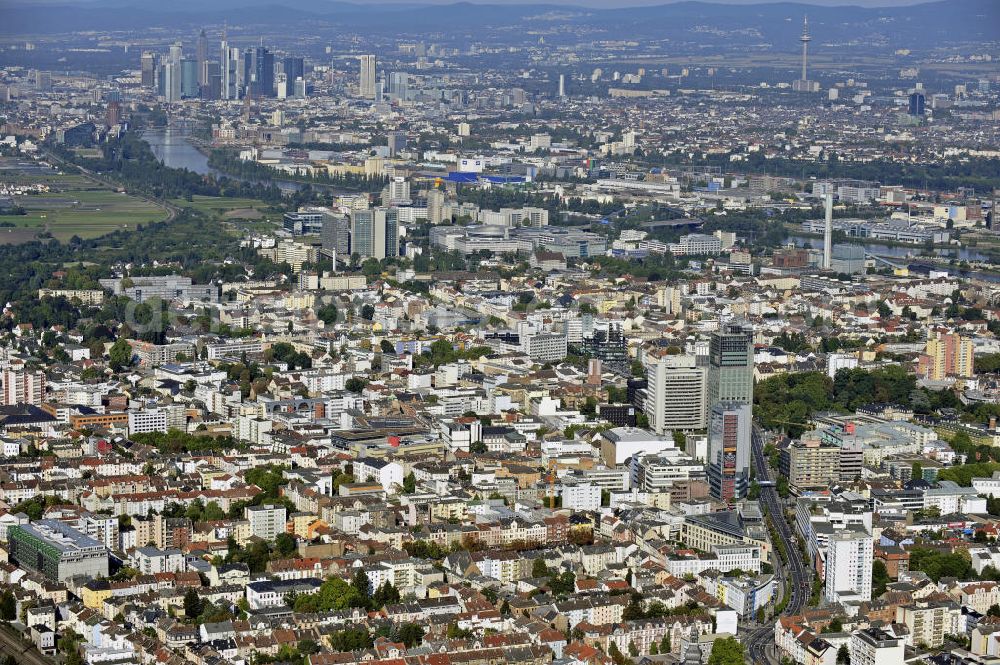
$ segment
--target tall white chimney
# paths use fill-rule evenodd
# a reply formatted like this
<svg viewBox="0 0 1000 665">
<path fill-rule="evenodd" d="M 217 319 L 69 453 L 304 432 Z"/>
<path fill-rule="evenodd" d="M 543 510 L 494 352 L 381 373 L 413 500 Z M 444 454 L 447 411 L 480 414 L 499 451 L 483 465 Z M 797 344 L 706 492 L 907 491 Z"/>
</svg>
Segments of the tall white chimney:
<svg viewBox="0 0 1000 665">
<path fill-rule="evenodd" d="M 832 236 L 833 228 L 832 221 L 833 201 L 832 194 L 828 193 L 825 198 L 825 220 L 824 243 L 823 268 L 827 270 L 831 269 L 832 263 Z"/>
</svg>

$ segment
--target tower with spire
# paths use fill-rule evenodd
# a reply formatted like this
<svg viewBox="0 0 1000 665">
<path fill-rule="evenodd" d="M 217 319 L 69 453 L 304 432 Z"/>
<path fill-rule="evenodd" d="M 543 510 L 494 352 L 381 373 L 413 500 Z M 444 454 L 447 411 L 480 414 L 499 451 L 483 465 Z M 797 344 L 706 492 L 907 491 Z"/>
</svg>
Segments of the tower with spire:
<svg viewBox="0 0 1000 665">
<path fill-rule="evenodd" d="M 803 24 L 803 30 L 799 40 L 802 45 L 801 77 L 792 84 L 793 90 L 800 92 L 815 92 L 819 90 L 819 83 L 808 80 L 808 46 L 812 38 L 809 32 L 808 17 L 804 15 Z"/>
</svg>

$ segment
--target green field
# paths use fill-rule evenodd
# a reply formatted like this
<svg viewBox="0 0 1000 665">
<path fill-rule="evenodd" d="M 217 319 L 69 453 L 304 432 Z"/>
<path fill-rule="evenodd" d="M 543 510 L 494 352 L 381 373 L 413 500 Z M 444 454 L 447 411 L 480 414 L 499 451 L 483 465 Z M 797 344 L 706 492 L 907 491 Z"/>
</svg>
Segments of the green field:
<svg viewBox="0 0 1000 665">
<path fill-rule="evenodd" d="M 19 169 L 9 160 L 0 160 L 0 182 L 14 182 L 20 184 L 44 183 L 50 187 L 50 192 L 15 197 L 15 203 L 27 211 L 26 215 L 1 216 L 0 221 L 15 226 L 0 229 L 0 242 L 24 242 L 35 238 L 39 233 L 47 232 L 63 242 L 75 235 L 84 238 L 98 237 L 119 229 L 132 229 L 139 225 L 165 219 L 169 215 L 166 209 L 148 201 L 111 190 L 83 175 L 63 175 L 53 171 L 44 171 L 34 168 Z"/>
<path fill-rule="evenodd" d="M 228 230 L 237 235 L 242 235 L 247 232 L 268 233 L 281 223 L 282 214 L 271 205 L 257 199 L 196 196 L 190 201 L 183 198 L 172 199 L 170 203 L 178 207 L 194 209 L 207 215 L 217 217 L 226 222 Z"/>
<path fill-rule="evenodd" d="M 215 197 L 197 195 L 192 197 L 192 202 L 182 198 L 172 199 L 171 203 L 179 207 L 187 207 L 207 213 L 225 213 L 230 211 L 245 210 L 265 211 L 271 206 L 258 199 Z"/>
</svg>

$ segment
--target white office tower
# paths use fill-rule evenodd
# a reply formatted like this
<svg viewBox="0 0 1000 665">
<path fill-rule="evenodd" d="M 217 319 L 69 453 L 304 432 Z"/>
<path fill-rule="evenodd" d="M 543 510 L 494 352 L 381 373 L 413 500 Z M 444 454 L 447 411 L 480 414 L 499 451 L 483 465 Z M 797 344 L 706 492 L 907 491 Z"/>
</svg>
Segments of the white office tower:
<svg viewBox="0 0 1000 665">
<path fill-rule="evenodd" d="M 164 83 L 163 88 L 165 101 L 169 103 L 175 103 L 181 101 L 181 81 L 182 75 L 180 63 L 171 60 L 164 64 L 163 69 Z"/>
<path fill-rule="evenodd" d="M 376 64 L 376 55 L 361 55 L 360 60 L 359 87 L 359 96 L 368 99 L 375 99 L 377 95 Z"/>
<path fill-rule="evenodd" d="M 828 602 L 833 603 L 852 601 L 865 601 L 871 599 L 872 583 L 873 537 L 861 529 L 845 529 L 834 533 L 830 540 L 827 548 L 825 597 Z"/>
<path fill-rule="evenodd" d="M 560 73 L 559 78 L 559 97 L 566 97 L 565 80 L 565 75 Z"/>
<path fill-rule="evenodd" d="M 825 197 L 825 219 L 824 242 L 823 268 L 827 270 L 831 269 L 832 263 L 832 236 L 833 230 L 832 217 L 833 199 L 832 194 L 828 193 Z"/>
<path fill-rule="evenodd" d="M 705 367 L 697 367 L 695 356 L 685 355 L 666 355 L 648 364 L 646 396 L 644 408 L 651 427 L 656 433 L 661 434 L 669 430 L 688 430 L 705 429 L 706 422 L 707 371 Z"/>
<path fill-rule="evenodd" d="M 275 76 L 276 97 L 279 99 L 287 99 L 290 95 L 289 82 L 286 73 L 280 73 Z"/>
<path fill-rule="evenodd" d="M 224 38 L 222 42 L 220 67 L 221 79 L 221 97 L 225 100 L 234 100 L 239 99 L 241 73 L 242 69 L 240 65 L 241 61 L 239 48 L 230 48 L 227 41 Z"/>
</svg>

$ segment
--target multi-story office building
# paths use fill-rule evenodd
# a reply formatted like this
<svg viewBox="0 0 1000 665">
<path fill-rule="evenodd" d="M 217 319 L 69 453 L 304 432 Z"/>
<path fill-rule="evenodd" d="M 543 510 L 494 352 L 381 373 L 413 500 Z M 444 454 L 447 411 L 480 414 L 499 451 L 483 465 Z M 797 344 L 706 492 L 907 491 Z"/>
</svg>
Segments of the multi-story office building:
<svg viewBox="0 0 1000 665">
<path fill-rule="evenodd" d="M 180 102 L 182 94 L 182 70 L 180 61 L 167 60 L 161 67 L 160 78 L 161 88 L 161 95 L 166 102 L 171 103 Z"/>
<path fill-rule="evenodd" d="M 217 286 L 212 284 L 193 284 L 191 278 L 177 275 L 166 275 L 164 276 L 136 276 L 129 279 L 111 278 L 99 280 L 101 287 L 112 291 L 114 295 L 124 295 L 138 303 L 142 303 L 152 298 L 156 298 L 166 301 L 175 300 L 217 302 L 219 295 L 219 290 Z"/>
<path fill-rule="evenodd" d="M 685 355 L 666 355 L 649 363 L 647 367 L 647 383 L 644 409 L 652 429 L 659 434 L 669 430 L 689 430 L 704 429 L 706 425 L 706 414 L 707 376 L 706 368 L 698 366 L 695 356 Z"/>
<path fill-rule="evenodd" d="M 722 252 L 722 242 L 720 238 L 713 235 L 701 234 L 688 234 L 680 238 L 678 243 L 673 243 L 669 244 L 669 250 L 675 255 L 716 255 Z"/>
<path fill-rule="evenodd" d="M 245 507 L 245 517 L 249 521 L 251 535 L 268 541 L 272 540 L 279 534 L 285 532 L 286 516 L 286 510 L 285 506 L 262 505 Z"/>
<path fill-rule="evenodd" d="M 872 582 L 873 538 L 867 531 L 855 527 L 836 532 L 830 539 L 827 548 L 825 597 L 828 602 L 835 603 L 852 600 L 871 600 Z"/>
<path fill-rule="evenodd" d="M 40 371 L 31 371 L 23 369 L 8 369 L 3 372 L 3 405 L 29 404 L 39 406 L 43 403 L 45 397 L 46 379 L 45 373 Z"/>
<path fill-rule="evenodd" d="M 198 70 L 198 64 L 196 60 L 186 59 L 180 60 L 180 94 L 182 98 L 191 99 L 199 97 Z"/>
<path fill-rule="evenodd" d="M 283 71 L 290 85 L 294 83 L 297 79 L 304 79 L 304 61 L 302 57 L 297 57 L 289 56 L 284 58 L 283 63 Z"/>
<path fill-rule="evenodd" d="M 158 56 L 155 52 L 149 51 L 144 51 L 141 56 L 141 86 L 148 89 L 153 89 L 157 86 Z"/>
<path fill-rule="evenodd" d="M 351 251 L 363 258 L 371 257 L 381 259 L 398 255 L 398 234 L 397 209 L 381 207 L 368 210 L 353 211 L 352 215 L 351 238 Z"/>
<path fill-rule="evenodd" d="M 36 572 L 53 581 L 63 582 L 77 576 L 90 578 L 107 577 L 109 569 L 108 549 L 101 542 L 57 520 L 45 519 L 29 524 L 16 524 L 8 528 L 9 554 L 13 562 L 22 567 Z"/>
<path fill-rule="evenodd" d="M 745 497 L 749 487 L 751 434 L 751 406 L 745 403 L 733 402 L 719 402 L 712 407 L 709 420 L 709 459 L 708 472 L 711 495 L 720 500 L 730 502 Z"/>
<path fill-rule="evenodd" d="M 205 31 L 203 28 L 200 32 L 196 42 L 196 53 L 197 83 L 200 88 L 207 87 L 209 82 L 208 75 L 208 39 Z"/>
<path fill-rule="evenodd" d="M 522 345 L 526 354 L 534 360 L 542 362 L 549 362 L 561 360 L 566 357 L 568 348 L 566 335 L 557 333 L 537 333 L 523 336 Z"/>
<path fill-rule="evenodd" d="M 224 34 L 221 44 L 220 69 L 220 95 L 222 100 L 235 100 L 240 99 L 242 87 L 242 72 L 240 50 L 234 47 L 230 47 Z"/>
<path fill-rule="evenodd" d="M 275 93 L 274 74 L 274 54 L 263 46 L 259 46 L 246 53 L 246 63 L 245 76 L 247 80 L 248 88 L 253 97 L 273 97 Z"/>
<path fill-rule="evenodd" d="M 324 220 L 321 235 L 322 248 L 328 254 L 335 253 L 345 261 L 351 253 L 350 234 L 350 219 L 342 216 L 327 216 Z"/>
<path fill-rule="evenodd" d="M 632 457 L 630 466 L 632 485 L 644 492 L 670 492 L 677 484 L 697 479 L 704 480 L 705 476 L 704 465 L 679 450 L 673 449 L 668 449 L 654 455 Z"/>
<path fill-rule="evenodd" d="M 753 331 L 749 324 L 741 323 L 731 323 L 712 333 L 709 346 L 709 366 L 706 408 L 709 409 L 718 402 L 734 402 L 746 404 L 753 404 L 753 368 L 754 358 Z"/>
<path fill-rule="evenodd" d="M 618 366 L 623 368 L 627 366 L 629 360 L 627 342 L 621 323 L 617 322 L 591 324 L 593 332 L 586 336 L 581 335 L 582 346 L 586 355 L 599 360 L 610 367 Z M 581 321 L 580 328 L 582 333 L 583 324 Z"/>
<path fill-rule="evenodd" d="M 305 209 L 294 212 L 283 213 L 283 228 L 294 235 L 318 234 L 322 232 L 326 219 L 330 216 L 327 210 L 320 209 Z"/>
<path fill-rule="evenodd" d="M 498 211 L 488 210 L 480 210 L 479 219 L 483 224 L 503 226 L 512 228 L 523 227 L 532 227 L 539 228 L 548 225 L 548 210 L 543 208 L 530 207 L 516 209 L 510 208 L 502 208 Z"/>
<path fill-rule="evenodd" d="M 377 86 L 376 75 L 377 64 L 375 55 L 361 55 L 360 60 L 359 85 L 359 96 L 366 99 L 375 99 Z"/>
</svg>

